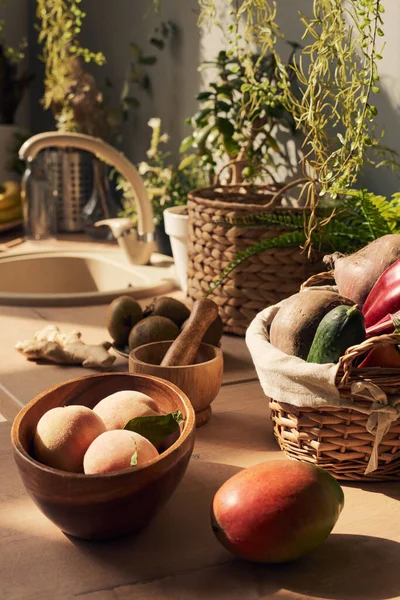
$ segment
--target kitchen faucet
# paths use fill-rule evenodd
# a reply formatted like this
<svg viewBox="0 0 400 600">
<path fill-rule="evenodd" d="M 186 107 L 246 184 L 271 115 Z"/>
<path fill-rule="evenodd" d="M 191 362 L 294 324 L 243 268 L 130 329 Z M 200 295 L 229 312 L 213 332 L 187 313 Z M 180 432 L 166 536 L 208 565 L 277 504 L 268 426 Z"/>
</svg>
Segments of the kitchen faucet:
<svg viewBox="0 0 400 600">
<path fill-rule="evenodd" d="M 142 179 L 135 167 L 125 156 L 110 145 L 98 138 L 79 133 L 45 132 L 33 136 L 22 145 L 19 151 L 19 158 L 28 162 L 32 162 L 40 151 L 49 147 L 54 148 L 68 149 L 72 148 L 90 152 L 98 158 L 116 169 L 132 187 L 137 203 L 138 224 L 136 229 L 129 218 L 119 218 L 107 219 L 97 222 L 96 226 L 105 225 L 109 226 L 114 236 L 132 264 L 147 264 L 155 248 L 154 237 L 154 220 L 152 206 Z M 22 193 L 24 198 L 25 192 L 23 188 Z"/>
</svg>

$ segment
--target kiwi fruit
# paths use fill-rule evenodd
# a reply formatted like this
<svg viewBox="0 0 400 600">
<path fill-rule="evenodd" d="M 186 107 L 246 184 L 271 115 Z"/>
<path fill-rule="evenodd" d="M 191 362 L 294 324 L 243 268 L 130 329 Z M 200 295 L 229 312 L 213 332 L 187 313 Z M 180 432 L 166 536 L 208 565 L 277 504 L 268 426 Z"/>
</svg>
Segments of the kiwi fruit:
<svg viewBox="0 0 400 600">
<path fill-rule="evenodd" d="M 210 344 L 215 346 L 219 346 L 220 342 L 223 332 L 223 323 L 221 317 L 218 315 L 216 319 L 212 322 L 204 334 L 201 341 L 204 343 Z M 181 331 L 186 327 L 188 321 L 185 321 L 182 326 Z"/>
<path fill-rule="evenodd" d="M 174 298 L 163 296 L 155 300 L 152 306 L 145 310 L 152 316 L 163 316 L 173 321 L 179 328 L 190 317 L 190 309 L 185 304 Z"/>
<path fill-rule="evenodd" d="M 174 340 L 179 335 L 180 331 L 177 325 L 172 320 L 165 317 L 156 315 L 145 318 L 135 324 L 130 333 L 128 342 L 130 350 L 142 345 L 153 342 Z"/>
<path fill-rule="evenodd" d="M 111 303 L 108 308 L 106 321 L 109 334 L 114 341 L 116 345 L 123 347 L 128 344 L 129 335 L 133 326 L 143 318 L 143 312 L 139 303 L 133 298 L 129 296 L 121 296 L 114 299 Z"/>
</svg>

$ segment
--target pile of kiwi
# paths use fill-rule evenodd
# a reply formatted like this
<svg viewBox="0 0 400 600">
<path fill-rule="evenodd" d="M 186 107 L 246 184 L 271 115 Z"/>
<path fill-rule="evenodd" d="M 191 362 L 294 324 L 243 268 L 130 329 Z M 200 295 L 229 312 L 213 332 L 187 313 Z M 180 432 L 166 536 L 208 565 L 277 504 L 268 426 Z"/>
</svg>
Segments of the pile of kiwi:
<svg viewBox="0 0 400 600">
<path fill-rule="evenodd" d="M 116 347 L 126 350 L 132 350 L 137 347 L 152 342 L 174 340 L 185 326 L 190 316 L 190 310 L 185 304 L 174 298 L 163 296 L 155 299 L 152 304 L 143 310 L 138 302 L 130 296 L 120 296 L 112 301 L 108 308 L 107 315 L 107 329 Z M 203 342 L 218 346 L 223 332 L 223 323 L 219 316 L 209 327 L 202 338 Z"/>
</svg>

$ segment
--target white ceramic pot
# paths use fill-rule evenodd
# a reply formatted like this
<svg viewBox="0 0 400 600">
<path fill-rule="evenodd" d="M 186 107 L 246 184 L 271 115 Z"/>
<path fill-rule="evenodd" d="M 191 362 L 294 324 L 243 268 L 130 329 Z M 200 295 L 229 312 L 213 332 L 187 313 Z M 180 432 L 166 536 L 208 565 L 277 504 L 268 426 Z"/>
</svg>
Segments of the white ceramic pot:
<svg viewBox="0 0 400 600">
<path fill-rule="evenodd" d="M 166 234 L 170 237 L 171 246 L 176 270 L 177 278 L 181 288 L 185 293 L 187 290 L 187 266 L 188 262 L 187 253 L 188 225 L 188 217 L 187 210 L 185 206 L 179 207 L 172 207 L 165 210 L 163 214 Z"/>
</svg>

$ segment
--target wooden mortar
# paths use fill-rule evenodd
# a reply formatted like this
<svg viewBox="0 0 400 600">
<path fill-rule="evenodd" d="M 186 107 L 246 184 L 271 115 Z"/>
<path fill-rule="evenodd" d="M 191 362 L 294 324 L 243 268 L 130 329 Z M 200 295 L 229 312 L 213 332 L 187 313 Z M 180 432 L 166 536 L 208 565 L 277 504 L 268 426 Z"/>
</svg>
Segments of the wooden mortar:
<svg viewBox="0 0 400 600">
<path fill-rule="evenodd" d="M 222 382 L 223 368 L 223 355 L 221 349 L 209 344 L 201 343 L 198 350 L 195 363 L 190 365 L 162 366 L 161 362 L 174 342 L 171 341 L 163 341 L 143 345 L 131 351 L 129 357 L 129 369 L 131 373 L 151 375 L 162 378 L 175 384 L 184 392 L 189 399 L 195 411 L 196 427 L 204 425 L 209 419 L 211 415 L 211 404 L 217 395 Z"/>
</svg>

